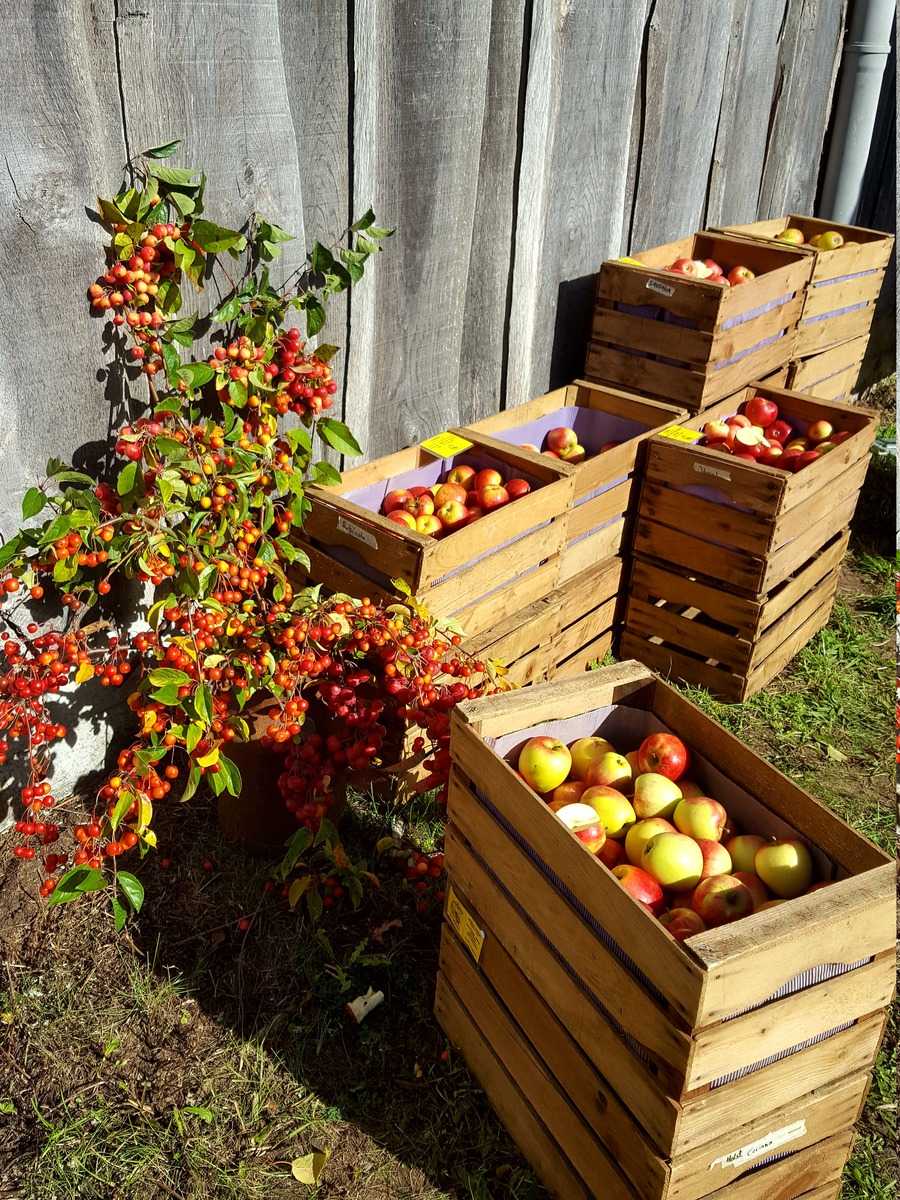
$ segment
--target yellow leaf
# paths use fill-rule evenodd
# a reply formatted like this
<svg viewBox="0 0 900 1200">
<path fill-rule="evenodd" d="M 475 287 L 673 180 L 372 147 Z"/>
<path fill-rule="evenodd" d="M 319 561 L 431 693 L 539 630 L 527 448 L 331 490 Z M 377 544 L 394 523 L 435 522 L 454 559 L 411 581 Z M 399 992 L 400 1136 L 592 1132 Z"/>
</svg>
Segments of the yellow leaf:
<svg viewBox="0 0 900 1200">
<path fill-rule="evenodd" d="M 214 747 L 209 753 L 197 759 L 198 766 L 207 767 L 216 764 L 219 759 L 219 747 Z"/>
<path fill-rule="evenodd" d="M 150 829 L 144 829 L 139 835 L 142 841 L 147 845 L 153 848 L 157 848 L 157 840 L 155 832 Z"/>
<path fill-rule="evenodd" d="M 340 870 L 347 870 L 351 866 L 349 858 L 344 848 L 341 843 L 336 843 L 332 851 L 332 856 L 335 866 Z"/>
<path fill-rule="evenodd" d="M 292 909 L 296 907 L 302 897 L 311 885 L 311 876 L 305 876 L 294 880 L 289 889 L 288 896 L 289 904 Z"/>
<path fill-rule="evenodd" d="M 291 1170 L 293 1177 L 299 1182 L 310 1185 L 316 1185 L 330 1155 L 330 1150 L 323 1151 L 313 1151 L 292 1161 Z"/>
<path fill-rule="evenodd" d="M 142 715 L 142 732 L 145 734 L 152 731 L 155 728 L 158 716 L 154 710 L 146 710 Z"/>
<path fill-rule="evenodd" d="M 78 668 L 75 677 L 75 682 L 80 684 L 89 680 L 95 675 L 95 671 L 92 665 L 88 662 L 82 662 Z"/>
<path fill-rule="evenodd" d="M 380 855 L 387 850 L 395 848 L 398 844 L 394 838 L 389 835 L 378 840 L 375 847 L 376 853 Z"/>
<path fill-rule="evenodd" d="M 152 803 L 144 795 L 139 795 L 138 799 L 139 811 L 139 825 L 142 830 L 151 824 L 153 816 L 153 810 Z"/>
</svg>

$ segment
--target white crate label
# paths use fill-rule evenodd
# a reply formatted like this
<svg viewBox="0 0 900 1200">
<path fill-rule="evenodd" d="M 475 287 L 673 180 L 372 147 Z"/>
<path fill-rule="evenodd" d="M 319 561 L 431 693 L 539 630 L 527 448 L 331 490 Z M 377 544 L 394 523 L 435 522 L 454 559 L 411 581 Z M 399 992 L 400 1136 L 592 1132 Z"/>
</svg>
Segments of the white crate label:
<svg viewBox="0 0 900 1200">
<path fill-rule="evenodd" d="M 694 462 L 693 468 L 696 473 L 714 476 L 728 482 L 732 482 L 732 477 L 729 471 L 701 463 Z"/>
<path fill-rule="evenodd" d="M 354 523 L 339 515 L 337 522 L 338 530 L 347 535 L 373 548 L 377 548 L 378 542 L 374 534 L 368 530 Z"/>
<path fill-rule="evenodd" d="M 653 291 L 665 297 L 672 297 L 675 293 L 676 288 L 653 278 L 647 280 L 645 289 Z"/>
<path fill-rule="evenodd" d="M 451 885 L 448 891 L 446 910 L 447 920 L 470 952 L 475 961 L 479 961 L 485 934 L 459 900 Z"/>
<path fill-rule="evenodd" d="M 802 1119 L 774 1131 L 755 1141 L 713 1160 L 710 1164 L 710 1170 L 718 1167 L 725 1168 L 740 1167 L 762 1156 L 768 1155 L 782 1145 L 805 1136 L 806 1132 L 806 1122 Z"/>
</svg>

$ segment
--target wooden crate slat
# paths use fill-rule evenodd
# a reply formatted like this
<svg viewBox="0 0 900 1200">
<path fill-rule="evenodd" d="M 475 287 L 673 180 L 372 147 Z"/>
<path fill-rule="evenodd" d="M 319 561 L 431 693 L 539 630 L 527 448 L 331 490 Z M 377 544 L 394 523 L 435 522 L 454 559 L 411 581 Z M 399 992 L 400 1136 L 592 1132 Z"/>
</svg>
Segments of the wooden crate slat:
<svg viewBox="0 0 900 1200">
<path fill-rule="evenodd" d="M 667 570 L 661 565 L 642 558 L 634 558 L 629 595 L 650 603 L 655 598 L 665 598 L 669 603 L 697 607 L 715 620 L 733 627 L 737 635 L 750 638 L 754 635 L 765 612 L 765 602 L 736 595 L 697 578 Z"/>
<path fill-rule="evenodd" d="M 621 518 L 612 522 L 598 531 L 584 536 L 577 541 L 568 543 L 561 553 L 559 580 L 561 585 L 580 575 L 622 551 L 627 531 L 626 518 Z"/>
<path fill-rule="evenodd" d="M 626 479 L 621 483 L 612 487 L 598 495 L 575 505 L 568 518 L 568 538 L 571 542 L 599 527 L 605 526 L 616 517 L 627 515 L 632 491 L 632 480 Z"/>
<path fill-rule="evenodd" d="M 671 487 L 657 484 L 649 476 L 642 487 L 640 511 L 643 519 L 674 527 L 681 525 L 702 530 L 704 540 L 758 555 L 764 554 L 770 546 L 773 528 L 760 520 L 757 514 L 718 503 L 714 500 L 678 491 Z"/>
<path fill-rule="evenodd" d="M 867 350 L 868 337 L 864 335 L 839 344 L 829 349 L 805 358 L 799 356 L 790 364 L 789 387 L 793 390 L 819 395 L 815 389 L 823 382 L 850 368 L 860 366 Z"/>
<path fill-rule="evenodd" d="M 702 686 L 723 700 L 737 702 L 743 699 L 746 686 L 746 677 L 721 665 L 715 665 L 699 658 L 682 653 L 670 645 L 659 644 L 633 634 L 626 623 L 620 638 L 619 651 L 620 656 L 636 659 L 666 678 L 679 679 L 697 686 Z"/>
<path fill-rule="evenodd" d="M 796 1153 L 709 1194 L 710 1200 L 804 1200 L 810 1190 L 839 1179 L 853 1143 L 853 1129 L 847 1129 Z"/>
<path fill-rule="evenodd" d="M 630 635 L 646 640 L 657 639 L 665 644 L 688 649 L 699 658 L 716 660 L 722 666 L 737 674 L 748 671 L 754 655 L 754 644 L 731 633 L 706 625 L 701 621 L 660 606 L 649 604 L 633 596 L 629 599 L 626 615 L 626 627 Z"/>
<path fill-rule="evenodd" d="M 874 314 L 874 304 L 862 309 L 840 314 L 818 322 L 801 322 L 798 327 L 793 357 L 800 357 L 817 353 L 842 342 L 862 336 L 868 336 Z"/>
<path fill-rule="evenodd" d="M 760 590 L 769 591 L 787 579 L 796 571 L 816 552 L 835 536 L 847 529 L 855 511 L 858 495 L 854 494 L 800 535 L 774 552 L 762 564 Z"/>
<path fill-rule="evenodd" d="M 512 579 L 508 584 L 451 612 L 442 611 L 434 607 L 433 601 L 428 605 L 434 614 L 440 616 L 450 616 L 462 626 L 466 634 L 475 635 L 503 621 L 521 608 L 554 591 L 560 581 L 561 558 L 557 555 L 540 566 Z"/>
<path fill-rule="evenodd" d="M 863 303 L 873 306 L 880 292 L 884 275 L 884 269 L 871 274 L 867 274 L 860 277 L 844 279 L 840 277 L 835 281 L 809 288 L 803 311 L 804 321 L 809 322 L 812 317 L 824 317 L 846 307 Z"/>
</svg>

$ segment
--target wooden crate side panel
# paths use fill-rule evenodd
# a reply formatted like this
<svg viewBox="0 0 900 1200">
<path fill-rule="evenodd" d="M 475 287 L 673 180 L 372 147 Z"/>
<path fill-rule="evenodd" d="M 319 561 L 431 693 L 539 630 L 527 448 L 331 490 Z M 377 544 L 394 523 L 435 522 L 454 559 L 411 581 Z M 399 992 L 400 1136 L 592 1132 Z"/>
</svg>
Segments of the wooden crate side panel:
<svg viewBox="0 0 900 1200">
<path fill-rule="evenodd" d="M 560 580 L 561 556 L 556 555 L 539 567 L 517 577 L 500 589 L 450 612 L 437 609 L 430 594 L 420 594 L 418 598 L 425 602 L 436 616 L 450 616 L 461 625 L 466 635 L 473 636 L 493 627 L 507 619 L 521 608 L 530 604 L 555 590 Z"/>
<path fill-rule="evenodd" d="M 594 497 L 575 506 L 568 517 L 568 540 L 570 544 L 585 535 L 606 525 L 616 517 L 624 517 L 629 511 L 633 488 L 633 481 L 629 479 Z"/>
<path fill-rule="evenodd" d="M 568 679 L 581 675 L 595 664 L 603 660 L 612 648 L 615 634 L 615 630 L 611 629 L 580 648 L 564 660 L 553 667 L 550 673 L 550 679 L 555 681 Z"/>
<path fill-rule="evenodd" d="M 633 547 L 635 553 L 671 565 L 679 566 L 693 574 L 698 574 L 727 583 L 737 591 L 746 593 L 753 597 L 760 594 L 765 576 L 766 560 L 723 546 L 717 546 L 698 537 L 639 517 L 635 524 Z"/>
<path fill-rule="evenodd" d="M 829 400 L 845 401 L 850 398 L 856 386 L 861 366 L 861 362 L 844 369 L 818 383 L 811 385 L 808 390 L 810 394 L 822 399 Z"/>
<path fill-rule="evenodd" d="M 865 308 L 835 316 L 819 322 L 807 323 L 800 322 L 795 341 L 794 357 L 802 357 L 822 351 L 839 343 L 864 336 L 868 336 L 874 315 L 875 306 L 873 302 Z"/>
<path fill-rule="evenodd" d="M 803 312 L 803 320 L 807 322 L 816 317 L 824 317 L 847 307 L 864 303 L 873 307 L 879 295 L 885 271 L 881 270 L 874 273 L 848 279 L 810 287 L 807 292 Z"/>
<path fill-rule="evenodd" d="M 851 1127 L 820 1142 L 750 1174 L 737 1181 L 708 1193 L 709 1200 L 800 1200 L 804 1200 L 808 1192 L 820 1186 L 832 1183 L 839 1178 L 850 1151 L 854 1135 Z"/>
<path fill-rule="evenodd" d="M 856 508 L 858 497 L 857 491 L 800 535 L 774 552 L 762 564 L 760 591 L 768 592 L 786 580 L 814 555 L 837 535 L 847 530 Z"/>
<path fill-rule="evenodd" d="M 833 607 L 834 592 L 830 597 L 792 634 L 747 677 L 741 699 L 747 699 L 761 690 L 779 674 L 784 668 L 812 639 L 829 621 Z"/>
<path fill-rule="evenodd" d="M 628 603 L 624 627 L 631 635 L 646 641 L 655 640 L 702 660 L 711 659 L 735 674 L 745 673 L 753 662 L 754 642 L 739 637 L 732 631 L 714 628 L 702 620 L 703 614 L 690 609 L 685 615 L 672 608 L 648 603 L 632 595 Z"/>
<path fill-rule="evenodd" d="M 768 627 L 767 631 L 761 635 L 756 645 L 753 660 L 753 670 L 763 664 L 768 657 L 811 617 L 819 613 L 820 609 L 827 608 L 830 614 L 839 578 L 839 571 L 835 569 L 814 584 L 806 594 L 778 620 Z"/>
<path fill-rule="evenodd" d="M 677 443 L 663 437 L 650 441 L 645 479 L 674 489 L 707 484 L 722 494 L 722 505 L 751 510 L 764 518 L 777 515 L 783 505 L 788 478 L 785 472 L 742 461 L 708 448 Z"/>
<path fill-rule="evenodd" d="M 684 492 L 658 482 L 649 476 L 642 486 L 640 505 L 640 518 L 675 528 L 700 529 L 703 540 L 758 555 L 764 555 L 770 546 L 773 533 L 772 524 L 755 512 L 749 512 Z"/>
<path fill-rule="evenodd" d="M 595 567 L 607 559 L 618 555 L 623 549 L 627 527 L 625 517 L 611 523 L 597 532 L 589 534 L 576 542 L 571 542 L 562 550 L 559 577 L 560 584 L 566 584 L 575 577 Z"/>
<path fill-rule="evenodd" d="M 790 366 L 790 389 L 808 393 L 812 386 L 846 368 L 861 363 L 866 351 L 868 339 L 865 335 L 840 344 L 830 349 L 806 358 L 797 358 Z"/>
<path fill-rule="evenodd" d="M 664 646 L 636 635 L 626 626 L 620 640 L 620 657 L 634 657 L 662 676 L 705 688 L 720 699 L 736 702 L 742 698 L 745 685 L 745 677 L 724 667 L 720 667 L 682 653 L 669 646 Z"/>
<path fill-rule="evenodd" d="M 751 640 L 758 628 L 765 611 L 764 603 L 737 595 L 703 580 L 668 570 L 662 565 L 640 558 L 635 558 L 632 567 L 629 596 L 650 603 L 658 599 L 664 599 L 671 604 L 695 607 L 716 621 L 732 627 L 737 635 Z"/>
<path fill-rule="evenodd" d="M 827 472 L 824 482 L 814 489 L 789 489 L 786 496 L 785 511 L 778 517 L 772 544 L 774 551 L 825 516 L 826 502 L 830 499 L 835 507 L 861 489 L 870 461 L 870 453 L 867 447 L 859 450 L 856 457 L 847 462 L 836 461 L 834 471 Z"/>
</svg>

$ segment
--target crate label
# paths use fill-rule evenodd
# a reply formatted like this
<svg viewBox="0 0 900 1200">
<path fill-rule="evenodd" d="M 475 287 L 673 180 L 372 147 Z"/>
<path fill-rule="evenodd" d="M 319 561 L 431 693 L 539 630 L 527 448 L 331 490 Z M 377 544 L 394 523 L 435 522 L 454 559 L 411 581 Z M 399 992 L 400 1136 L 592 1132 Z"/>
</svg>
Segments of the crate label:
<svg viewBox="0 0 900 1200">
<path fill-rule="evenodd" d="M 694 443 L 701 439 L 702 433 L 682 427 L 672 426 L 660 432 L 659 436 L 667 438 L 674 441 L 688 443 Z"/>
<path fill-rule="evenodd" d="M 727 1154 L 713 1160 L 710 1164 L 710 1170 L 719 1167 L 726 1168 L 739 1167 L 771 1152 L 785 1144 L 806 1135 L 806 1122 L 802 1119 L 778 1129 L 757 1140 Z"/>
<path fill-rule="evenodd" d="M 350 521 L 344 517 L 339 515 L 337 519 L 337 526 L 339 531 L 373 548 L 378 548 L 378 543 L 376 536 L 368 530 Z"/>
<path fill-rule="evenodd" d="M 671 297 L 675 294 L 676 288 L 658 280 L 652 278 L 647 280 L 645 288 L 666 297 Z"/>
<path fill-rule="evenodd" d="M 447 431 L 426 440 L 421 443 L 422 448 L 435 455 L 442 458 L 450 458 L 471 448 L 474 443 L 451 432 Z"/>
<path fill-rule="evenodd" d="M 479 961 L 485 935 L 459 900 L 451 885 L 447 896 L 446 915 L 450 924 L 477 963 Z"/>
<path fill-rule="evenodd" d="M 730 483 L 732 479 L 731 473 L 727 470 L 702 463 L 695 462 L 692 467 L 696 473 L 714 476 Z"/>
</svg>

